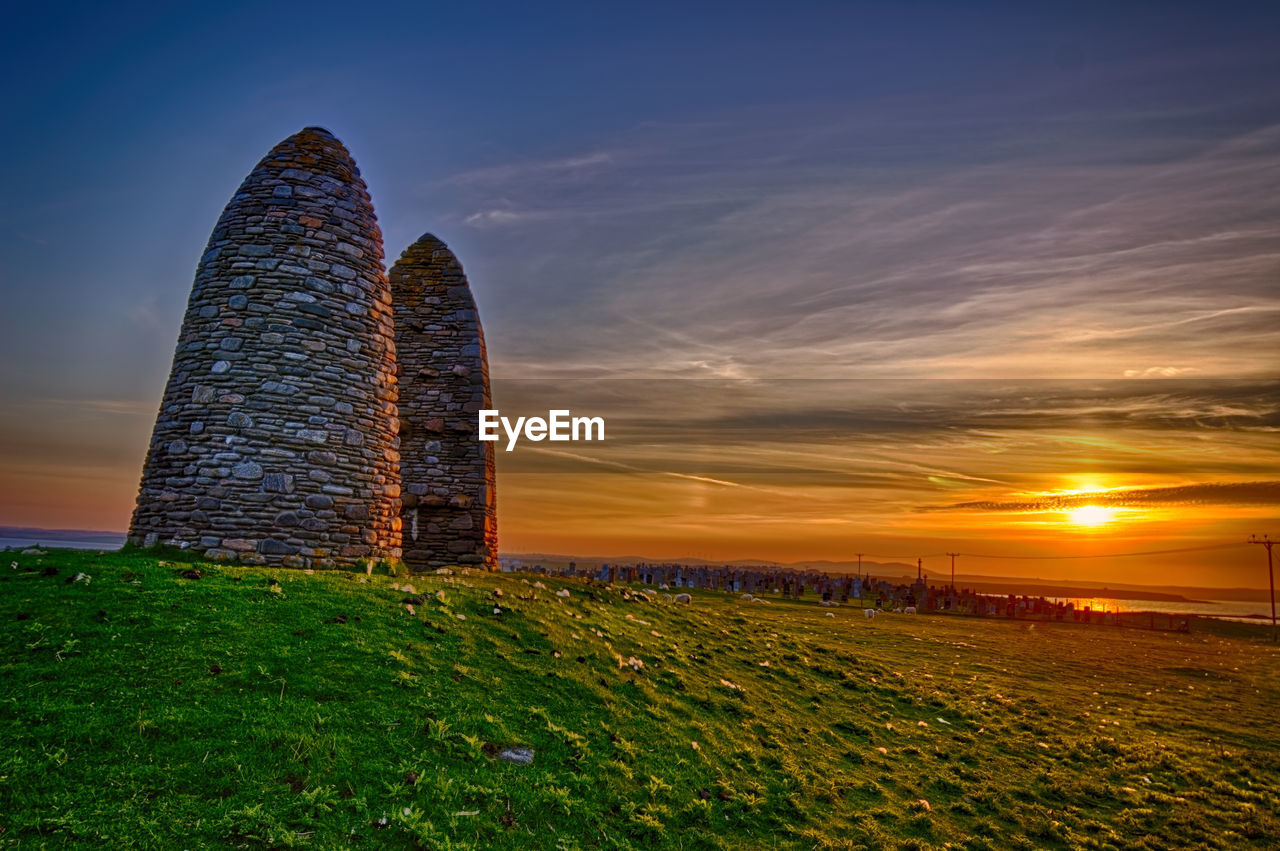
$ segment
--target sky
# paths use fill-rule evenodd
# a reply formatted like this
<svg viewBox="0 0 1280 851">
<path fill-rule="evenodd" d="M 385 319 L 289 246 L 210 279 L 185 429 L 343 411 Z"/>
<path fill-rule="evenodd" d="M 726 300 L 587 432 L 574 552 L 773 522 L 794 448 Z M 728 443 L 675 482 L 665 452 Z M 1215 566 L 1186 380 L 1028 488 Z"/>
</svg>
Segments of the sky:
<svg viewBox="0 0 1280 851">
<path fill-rule="evenodd" d="M 124 530 L 197 260 L 224 204 L 261 155 L 303 125 L 327 126 L 352 150 L 373 196 L 390 260 L 428 230 L 446 241 L 465 265 L 484 323 L 496 395 L 533 413 L 575 400 L 610 412 L 613 438 L 564 456 L 543 445 L 499 458 L 500 544 L 505 551 L 842 561 L 858 550 L 905 556 L 951 551 L 1016 556 L 1195 550 L 1149 557 L 1060 561 L 972 559 L 971 572 L 1190 584 L 1266 585 L 1256 548 L 1198 550 L 1280 530 L 1280 393 L 1280 10 L 1256 3 L 509 3 L 7 4 L 0 33 L 0 107 L 7 118 L 0 153 L 0 525 Z"/>
</svg>

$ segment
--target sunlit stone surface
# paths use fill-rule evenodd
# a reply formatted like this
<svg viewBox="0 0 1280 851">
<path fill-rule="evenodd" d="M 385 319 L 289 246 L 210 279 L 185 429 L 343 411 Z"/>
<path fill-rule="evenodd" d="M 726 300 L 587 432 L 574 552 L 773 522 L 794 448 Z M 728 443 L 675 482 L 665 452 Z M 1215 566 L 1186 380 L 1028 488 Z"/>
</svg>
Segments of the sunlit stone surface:
<svg viewBox="0 0 1280 851">
<path fill-rule="evenodd" d="M 383 269 L 381 236 L 367 189 L 347 149 L 326 130 L 309 127 L 281 142 L 258 164 L 227 205 L 200 260 L 167 385 L 147 455 L 128 541 L 137 545 L 179 545 L 211 558 L 302 567 L 351 566 L 364 557 L 398 557 L 401 539 L 394 337 L 390 290 Z"/>
</svg>

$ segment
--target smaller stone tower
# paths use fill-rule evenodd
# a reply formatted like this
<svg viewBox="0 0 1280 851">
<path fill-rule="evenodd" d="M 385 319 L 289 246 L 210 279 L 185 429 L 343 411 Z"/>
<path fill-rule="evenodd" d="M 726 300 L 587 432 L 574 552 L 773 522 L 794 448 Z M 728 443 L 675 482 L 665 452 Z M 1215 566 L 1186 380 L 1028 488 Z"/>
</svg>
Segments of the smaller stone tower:
<svg viewBox="0 0 1280 851">
<path fill-rule="evenodd" d="M 469 564 L 497 570 L 497 547 L 494 444 L 478 440 L 478 411 L 491 407 L 486 351 L 476 307 L 461 265 L 444 243 L 427 233 L 406 250 L 390 271 L 397 357 L 400 369 L 399 388 L 403 558 L 410 570 L 426 571 L 452 564 Z"/>
</svg>

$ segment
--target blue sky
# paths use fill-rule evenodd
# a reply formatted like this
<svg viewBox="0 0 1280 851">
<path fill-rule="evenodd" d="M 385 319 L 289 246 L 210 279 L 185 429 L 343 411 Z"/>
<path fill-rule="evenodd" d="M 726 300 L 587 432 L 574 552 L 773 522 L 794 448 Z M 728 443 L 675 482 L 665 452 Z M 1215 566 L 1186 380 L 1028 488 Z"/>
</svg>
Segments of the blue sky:
<svg viewBox="0 0 1280 851">
<path fill-rule="evenodd" d="M 221 209 L 252 165 L 279 140 L 309 123 L 328 127 L 351 149 L 370 187 L 391 259 L 426 230 L 446 240 L 466 266 L 484 319 L 494 376 L 587 375 L 665 377 L 1274 377 L 1280 232 L 1280 11 L 1268 4 L 649 3 L 590 4 L 410 3 L 8 4 L 0 39 L 6 133 L 0 139 L 0 280 L 7 308 L 0 316 L 0 473 L 6 481 L 0 521 L 122 528 L 198 256 Z M 53 494 L 75 490 L 74 508 Z"/>
</svg>

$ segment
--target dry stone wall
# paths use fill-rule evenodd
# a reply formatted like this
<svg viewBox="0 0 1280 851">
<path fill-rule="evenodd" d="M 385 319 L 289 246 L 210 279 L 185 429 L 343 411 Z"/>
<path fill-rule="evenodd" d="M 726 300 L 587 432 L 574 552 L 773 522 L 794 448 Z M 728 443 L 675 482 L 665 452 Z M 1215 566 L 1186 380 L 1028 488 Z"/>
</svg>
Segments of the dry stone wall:
<svg viewBox="0 0 1280 851">
<path fill-rule="evenodd" d="M 401 417 L 404 560 L 412 570 L 429 570 L 452 564 L 474 564 L 497 570 L 496 504 L 494 444 L 478 440 L 477 413 L 491 405 L 485 341 L 472 295 L 461 265 L 444 243 L 428 233 L 407 249 L 389 272 L 395 315 Z"/>
<path fill-rule="evenodd" d="M 325 129 L 307 128 L 278 144 L 247 177 L 222 214 L 201 259 L 144 468 L 138 501 L 127 539 L 136 545 L 180 545 L 212 558 L 303 567 L 348 566 L 365 557 L 397 557 L 401 554 L 397 390 L 391 295 L 383 265 L 382 240 L 368 192 L 347 149 Z"/>
</svg>

